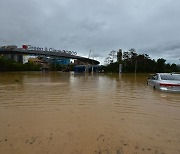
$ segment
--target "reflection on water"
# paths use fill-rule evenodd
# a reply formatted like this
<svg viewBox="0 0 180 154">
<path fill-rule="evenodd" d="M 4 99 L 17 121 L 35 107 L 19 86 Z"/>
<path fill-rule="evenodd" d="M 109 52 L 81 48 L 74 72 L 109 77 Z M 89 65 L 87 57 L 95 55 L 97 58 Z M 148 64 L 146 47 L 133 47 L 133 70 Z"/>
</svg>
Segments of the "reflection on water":
<svg viewBox="0 0 180 154">
<path fill-rule="evenodd" d="M 120 74 L 122 75 L 112 74 L 107 75 L 105 74 L 80 74 L 53 72 L 49 73 L 33 72 L 22 72 L 20 73 L 0 73 L 0 80 L 0 153 L 14 154 L 35 153 L 41 154 L 48 153 L 62 153 L 66 154 L 71 153 L 106 153 L 110 154 L 135 153 L 169 153 L 180 154 L 180 94 L 163 93 L 155 90 L 146 84 L 148 74 Z"/>
</svg>

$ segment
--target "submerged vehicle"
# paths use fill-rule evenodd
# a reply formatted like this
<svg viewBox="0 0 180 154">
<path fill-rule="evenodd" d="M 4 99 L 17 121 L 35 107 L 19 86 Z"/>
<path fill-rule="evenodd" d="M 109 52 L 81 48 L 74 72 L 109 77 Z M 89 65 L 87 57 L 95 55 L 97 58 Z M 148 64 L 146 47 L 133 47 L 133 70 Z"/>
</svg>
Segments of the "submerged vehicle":
<svg viewBox="0 0 180 154">
<path fill-rule="evenodd" d="M 148 80 L 147 84 L 151 86 L 155 89 L 157 89 L 162 91 L 171 92 L 175 92 L 180 93 L 180 74 L 172 73 L 157 73 L 148 78 Z"/>
</svg>

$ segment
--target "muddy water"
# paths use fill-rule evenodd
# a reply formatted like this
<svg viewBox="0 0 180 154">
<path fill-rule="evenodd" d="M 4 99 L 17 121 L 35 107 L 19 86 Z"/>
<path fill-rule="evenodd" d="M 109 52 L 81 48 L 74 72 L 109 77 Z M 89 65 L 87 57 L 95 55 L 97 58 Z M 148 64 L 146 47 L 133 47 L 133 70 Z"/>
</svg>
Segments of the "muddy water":
<svg viewBox="0 0 180 154">
<path fill-rule="evenodd" d="M 21 73 L 0 73 L 0 153 L 5 154 L 84 154 L 153 154 L 180 154 L 180 95 L 176 94 L 164 93 L 154 90 L 146 85 L 146 74 L 140 74 L 136 76 L 132 74 L 124 74 L 120 76 L 116 75 L 78 75 L 71 73 L 48 73 L 32 72 L 30 73 L 25 72 Z"/>
</svg>

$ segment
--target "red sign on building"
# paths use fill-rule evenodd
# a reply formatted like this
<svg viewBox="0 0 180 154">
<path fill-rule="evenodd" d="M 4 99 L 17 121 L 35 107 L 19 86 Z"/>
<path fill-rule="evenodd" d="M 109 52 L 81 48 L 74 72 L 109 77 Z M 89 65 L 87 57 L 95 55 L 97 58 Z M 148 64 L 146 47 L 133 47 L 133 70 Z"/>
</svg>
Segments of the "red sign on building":
<svg viewBox="0 0 180 154">
<path fill-rule="evenodd" d="M 27 50 L 28 49 L 28 45 L 22 45 L 22 48 Z"/>
</svg>

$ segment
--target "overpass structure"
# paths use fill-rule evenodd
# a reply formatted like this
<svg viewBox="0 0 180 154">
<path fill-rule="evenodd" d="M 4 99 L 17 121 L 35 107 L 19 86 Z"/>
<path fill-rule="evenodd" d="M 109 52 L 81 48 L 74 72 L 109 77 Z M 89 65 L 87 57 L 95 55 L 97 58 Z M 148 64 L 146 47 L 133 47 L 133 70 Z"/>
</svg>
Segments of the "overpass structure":
<svg viewBox="0 0 180 154">
<path fill-rule="evenodd" d="M 35 50 L 28 50 L 20 48 L 0 48 L 0 54 L 4 54 L 2 55 L 9 54 L 24 55 L 36 55 L 34 56 L 42 55 L 48 57 L 59 57 L 63 58 L 76 59 L 81 61 L 86 62 L 93 65 L 97 65 L 101 63 L 100 62 L 96 60 L 83 57 L 69 54 L 64 52 L 53 51 L 49 51 Z"/>
</svg>

